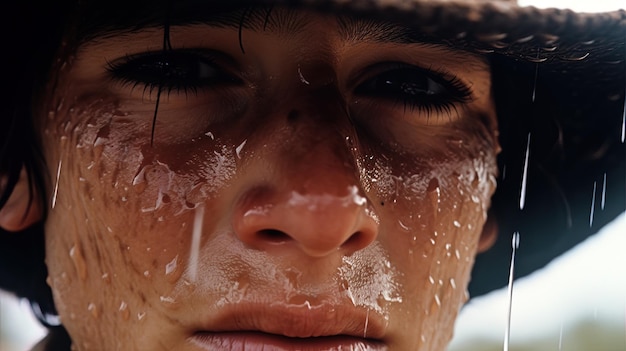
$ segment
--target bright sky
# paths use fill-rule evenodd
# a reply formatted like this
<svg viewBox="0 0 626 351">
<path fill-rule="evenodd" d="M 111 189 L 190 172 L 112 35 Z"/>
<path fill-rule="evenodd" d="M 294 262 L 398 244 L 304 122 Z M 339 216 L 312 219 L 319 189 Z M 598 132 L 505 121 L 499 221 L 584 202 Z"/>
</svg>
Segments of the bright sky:
<svg viewBox="0 0 626 351">
<path fill-rule="evenodd" d="M 569 8 L 581 12 L 596 12 L 611 11 L 622 8 L 626 8 L 626 0 L 518 0 L 518 4 L 525 6 L 533 6 L 541 8 L 548 8 L 552 7 L 561 8 Z"/>
</svg>

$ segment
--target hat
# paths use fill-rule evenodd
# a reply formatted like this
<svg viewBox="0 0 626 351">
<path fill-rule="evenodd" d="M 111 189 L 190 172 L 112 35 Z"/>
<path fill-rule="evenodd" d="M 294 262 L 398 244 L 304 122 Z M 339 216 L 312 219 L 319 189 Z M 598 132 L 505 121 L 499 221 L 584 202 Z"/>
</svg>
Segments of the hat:
<svg viewBox="0 0 626 351">
<path fill-rule="evenodd" d="M 626 209 L 626 145 L 625 141 L 626 85 L 626 10 L 594 14 L 578 13 L 568 10 L 519 7 L 514 1 L 460 0 L 408 1 L 404 0 L 302 1 L 270 1 L 274 6 L 279 4 L 309 8 L 333 14 L 350 14 L 366 18 L 394 22 L 417 33 L 425 40 L 486 55 L 490 60 L 502 151 L 498 158 L 499 172 L 497 189 L 492 201 L 490 216 L 495 216 L 499 233 L 496 243 L 490 250 L 477 256 L 469 288 L 470 296 L 474 297 L 504 286 L 508 283 L 513 234 L 519 232 L 519 251 L 515 258 L 515 278 L 523 277 L 533 272 L 593 234 Z"/>
<path fill-rule="evenodd" d="M 498 160 L 500 171 L 497 190 L 493 198 L 490 214 L 498 220 L 499 236 L 493 248 L 477 257 L 469 289 L 471 296 L 477 296 L 507 284 L 511 253 L 511 235 L 519 232 L 520 246 L 515 265 L 515 276 L 520 277 L 531 273 L 585 239 L 626 209 L 626 145 L 624 141 L 624 115 L 626 95 L 626 11 L 585 15 L 566 10 L 519 7 L 512 1 L 430 0 L 328 0 L 224 1 L 192 0 L 184 2 L 190 6 L 207 7 L 217 10 L 245 6 L 283 6 L 301 8 L 333 14 L 345 14 L 393 22 L 408 28 L 423 40 L 483 54 L 490 59 L 502 150 Z M 23 102 L 29 103 L 54 55 L 54 48 L 59 46 L 63 22 L 73 5 L 69 1 L 41 2 L 41 6 L 12 4 L 17 9 L 1 23 L 5 31 L 17 32 L 15 28 L 31 28 L 21 36 L 8 36 L 8 44 L 17 54 L 2 57 L 3 66 L 11 68 L 4 84 L 17 86 L 12 92 L 14 96 L 4 98 L 1 118 L 32 112 Z M 147 1 L 109 1 L 84 0 L 79 6 L 103 6 L 124 9 L 115 13 L 118 17 L 142 9 L 140 5 L 161 6 L 174 17 L 180 2 L 175 0 Z M 0 173 L 9 169 L 5 160 L 9 150 L 31 150 L 33 139 L 15 138 L 7 131 L 0 131 Z M 51 301 L 19 292 L 38 301 L 45 313 L 50 311 Z M 42 251 L 33 250 L 33 256 L 23 259 L 43 262 Z M 42 274 L 33 274 L 43 287 Z M 43 246 L 43 236 L 39 235 L 38 243 Z M 0 257 L 2 267 L 9 265 Z"/>
</svg>

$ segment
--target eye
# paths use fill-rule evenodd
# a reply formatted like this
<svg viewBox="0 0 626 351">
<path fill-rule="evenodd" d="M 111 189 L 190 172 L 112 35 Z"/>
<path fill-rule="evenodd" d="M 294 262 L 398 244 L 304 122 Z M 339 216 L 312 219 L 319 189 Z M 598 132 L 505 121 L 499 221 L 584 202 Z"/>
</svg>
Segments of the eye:
<svg viewBox="0 0 626 351">
<path fill-rule="evenodd" d="M 218 85 L 235 85 L 243 83 L 240 79 L 229 73 L 217 65 L 218 56 L 223 56 L 210 51 L 183 49 L 185 50 L 168 50 L 144 53 L 128 56 L 109 63 L 108 71 L 113 79 L 131 87 L 143 86 L 145 92 L 152 93 L 153 90 L 158 89 L 168 93 L 175 92 L 196 92 L 198 89 Z"/>
<path fill-rule="evenodd" d="M 464 103 L 470 100 L 471 90 L 455 77 L 447 74 L 429 71 L 418 67 L 403 64 L 393 63 L 380 65 L 374 68 L 374 72 L 380 71 L 356 87 L 354 93 L 360 96 L 387 101 L 393 103 L 402 103 L 405 110 L 423 110 L 427 112 L 449 110 L 455 103 Z"/>
</svg>

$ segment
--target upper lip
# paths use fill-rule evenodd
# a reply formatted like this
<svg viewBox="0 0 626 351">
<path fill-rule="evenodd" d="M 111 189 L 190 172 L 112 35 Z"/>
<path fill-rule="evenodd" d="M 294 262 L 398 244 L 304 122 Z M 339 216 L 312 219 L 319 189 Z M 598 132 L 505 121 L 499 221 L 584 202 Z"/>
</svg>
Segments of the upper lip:
<svg viewBox="0 0 626 351">
<path fill-rule="evenodd" d="M 381 340 L 385 333 L 385 326 L 384 319 L 378 312 L 352 306 L 325 304 L 313 306 L 307 303 L 300 305 L 273 304 L 269 303 L 239 303 L 223 306 L 210 324 L 205 326 L 201 332 L 211 332 L 256 331 L 289 337 L 304 338 L 342 335 L 374 340 Z"/>
</svg>

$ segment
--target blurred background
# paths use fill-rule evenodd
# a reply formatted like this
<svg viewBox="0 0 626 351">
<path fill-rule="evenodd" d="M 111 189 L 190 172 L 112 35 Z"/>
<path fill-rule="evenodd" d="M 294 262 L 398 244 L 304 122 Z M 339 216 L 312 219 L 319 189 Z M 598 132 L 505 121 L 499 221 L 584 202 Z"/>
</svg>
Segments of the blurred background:
<svg viewBox="0 0 626 351">
<path fill-rule="evenodd" d="M 514 283 L 510 323 L 508 322 L 509 300 L 506 288 L 473 300 L 463 308 L 455 329 L 455 336 L 448 351 L 477 351 L 506 350 L 505 335 L 510 324 L 509 351 L 541 351 L 545 350 L 572 351 L 626 351 L 626 214 L 623 214 L 593 237 L 534 274 Z M 45 330 L 35 321 L 26 303 L 0 291 L 0 351 L 26 351 L 45 335 Z M 520 5 L 568 8 L 586 12 L 598 12 L 626 8 L 626 0 L 573 1 L 569 0 L 519 0 Z M 523 241 L 517 254 L 523 255 Z"/>
</svg>

